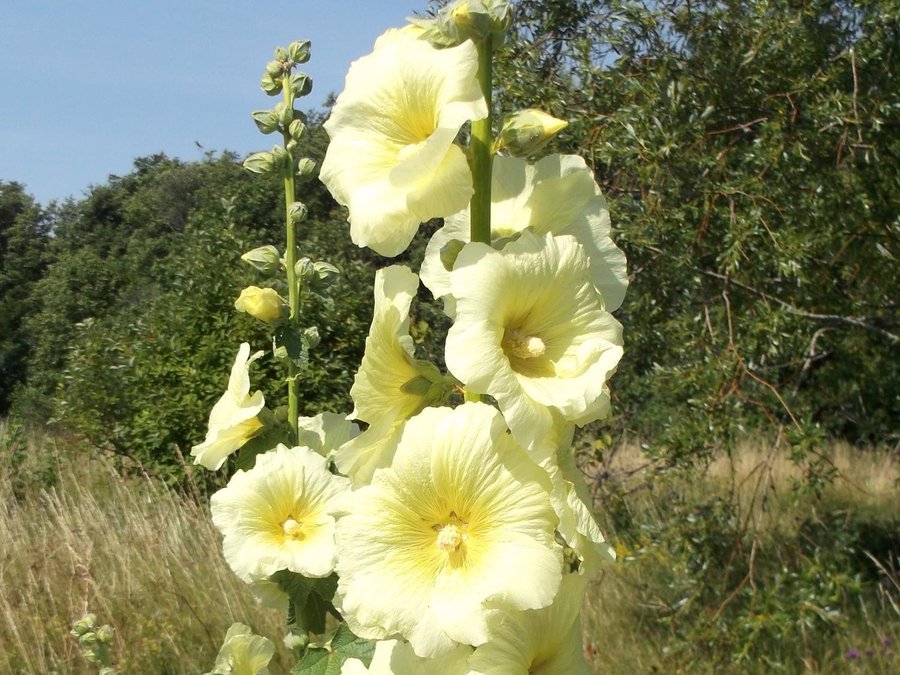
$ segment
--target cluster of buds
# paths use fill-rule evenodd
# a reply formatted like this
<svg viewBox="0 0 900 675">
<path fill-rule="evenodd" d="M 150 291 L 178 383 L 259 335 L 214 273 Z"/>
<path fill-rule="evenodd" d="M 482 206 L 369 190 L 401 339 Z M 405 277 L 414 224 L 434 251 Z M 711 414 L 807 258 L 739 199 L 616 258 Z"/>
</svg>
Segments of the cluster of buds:
<svg viewBox="0 0 900 675">
<path fill-rule="evenodd" d="M 490 36 L 493 40 L 495 48 L 502 42 L 512 21 L 512 12 L 510 4 L 504 0 L 464 0 L 460 2 L 454 2 L 441 9 L 434 18 L 426 19 L 417 17 L 409 19 L 410 23 L 422 30 L 422 38 L 437 47 L 451 47 L 461 44 L 467 40 L 479 42 Z"/>
<path fill-rule="evenodd" d="M 105 624 L 97 628 L 95 615 L 89 613 L 74 622 L 70 634 L 77 639 L 84 658 L 89 662 L 100 666 L 99 675 L 115 675 L 115 671 L 110 664 L 109 647 L 113 639 L 113 631 L 112 626 Z"/>
</svg>

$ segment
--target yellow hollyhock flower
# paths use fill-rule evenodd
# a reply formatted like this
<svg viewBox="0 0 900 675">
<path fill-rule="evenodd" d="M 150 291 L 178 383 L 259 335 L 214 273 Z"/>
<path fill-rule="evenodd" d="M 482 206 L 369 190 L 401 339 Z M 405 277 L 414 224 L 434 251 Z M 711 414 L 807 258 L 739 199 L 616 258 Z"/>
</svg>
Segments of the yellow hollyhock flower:
<svg viewBox="0 0 900 675">
<path fill-rule="evenodd" d="M 205 675 L 265 675 L 269 674 L 268 665 L 274 654 L 274 645 L 271 640 L 258 635 L 254 635 L 249 627 L 240 623 L 234 623 L 228 630 L 212 671 Z"/>
<path fill-rule="evenodd" d="M 351 238 L 358 246 L 368 246 L 383 256 L 394 256 L 405 250 L 422 221 L 451 214 L 465 207 L 473 192 L 471 175 L 464 152 L 453 143 L 463 123 L 485 117 L 488 111 L 477 80 L 477 52 L 472 42 L 440 50 L 417 38 L 415 30 L 390 30 L 379 38 L 372 53 L 352 63 L 344 88 L 324 125 L 331 139 L 319 176 L 338 202 L 348 207 Z"/>
<path fill-rule="evenodd" d="M 234 304 L 235 309 L 246 313 L 259 320 L 271 325 L 276 323 L 282 319 L 286 306 L 284 302 L 275 290 L 271 288 L 261 288 L 254 285 L 243 289 Z"/>
<path fill-rule="evenodd" d="M 396 265 L 377 271 L 374 285 L 374 313 L 361 364 L 350 391 L 355 407 L 349 418 L 362 420 L 370 425 L 367 430 L 338 449 L 333 459 L 341 472 L 351 478 L 354 486 L 368 483 L 376 468 L 389 466 L 406 421 L 441 396 L 442 376 L 432 364 L 414 359 L 414 345 L 409 333 L 409 308 L 418 287 L 418 278 L 408 267 Z"/>
<path fill-rule="evenodd" d="M 207 435 L 203 443 L 192 447 L 191 455 L 195 457 L 195 464 L 200 464 L 211 470 L 216 470 L 221 467 L 227 457 L 246 443 L 263 426 L 257 416 L 264 407 L 264 397 L 262 391 L 257 391 L 250 397 L 249 364 L 264 354 L 260 350 L 251 357 L 249 343 L 242 343 L 232 368 L 227 390 L 214 406 L 210 415 Z"/>
<path fill-rule="evenodd" d="M 591 280 L 603 296 L 606 311 L 615 311 L 623 301 L 628 283 L 625 255 L 612 241 L 608 208 L 590 169 L 580 156 L 555 154 L 544 158 L 532 165 L 520 159 L 498 155 L 493 158 L 491 210 L 492 236 L 494 240 L 514 237 L 528 228 L 539 234 L 572 235 L 584 249 L 589 261 Z M 453 315 L 454 302 L 451 295 L 450 274 L 440 259 L 441 249 L 453 239 L 469 243 L 470 217 L 467 209 L 446 218 L 444 226 L 435 233 L 429 242 L 421 270 L 422 281 L 437 299 L 443 296 L 448 314 Z"/>
<path fill-rule="evenodd" d="M 468 243 L 458 256 L 451 277 L 451 290 L 457 304 L 455 322 L 448 333 L 445 353 L 448 370 L 473 392 L 495 397 L 513 435 L 524 446 L 531 448 L 550 432 L 553 422 L 551 411 L 555 409 L 564 420 L 583 425 L 609 413 L 609 395 L 606 381 L 614 371 L 622 354 L 622 327 L 604 308 L 603 299 L 591 281 L 589 260 L 582 246 L 571 236 L 538 235 L 527 231 L 500 252 L 482 243 Z"/>
<path fill-rule="evenodd" d="M 224 536 L 223 550 L 226 561 L 238 576 L 248 582 L 267 577 L 283 568 L 309 577 L 325 577 L 333 571 L 336 558 L 334 538 L 334 519 L 330 512 L 337 498 L 350 488 L 348 479 L 330 474 L 325 458 L 309 448 L 278 445 L 276 449 L 257 456 L 254 468 L 248 471 L 238 470 L 226 486 L 211 497 L 211 512 L 213 523 Z"/>
<path fill-rule="evenodd" d="M 578 575 L 567 575 L 563 578 L 557 597 L 551 606 L 541 609 L 515 613 L 508 613 L 493 627 L 491 640 L 474 651 L 468 662 L 470 675 L 587 675 L 591 672 L 584 660 L 580 618 L 579 614 L 584 594 L 585 582 Z"/>
<path fill-rule="evenodd" d="M 502 417 L 494 408 L 480 403 L 467 403 L 457 408 L 428 408 L 407 423 L 391 467 L 376 471 L 371 484 L 352 492 L 343 503 L 337 529 L 339 583 L 335 600 L 353 633 L 375 640 L 399 634 L 409 641 L 418 656 L 431 658 L 450 651 L 459 644 L 482 645 L 489 637 L 489 622 L 499 611 L 547 607 L 555 597 L 561 576 L 561 550 L 554 537 L 557 520 L 549 501 L 547 476 L 508 433 Z"/>
<path fill-rule="evenodd" d="M 417 656 L 408 642 L 394 639 L 376 642 L 373 658 L 368 669 L 359 659 L 349 659 L 342 664 L 341 675 L 417 675 L 428 672 L 443 675 L 468 675 L 467 657 L 473 652 L 470 646 L 460 646 L 435 658 L 425 658 Z"/>
</svg>

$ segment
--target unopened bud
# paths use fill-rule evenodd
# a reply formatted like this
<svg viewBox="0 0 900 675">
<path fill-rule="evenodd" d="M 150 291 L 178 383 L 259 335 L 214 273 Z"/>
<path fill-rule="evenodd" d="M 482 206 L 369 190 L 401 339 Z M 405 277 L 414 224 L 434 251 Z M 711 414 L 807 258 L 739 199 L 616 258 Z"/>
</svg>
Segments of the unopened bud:
<svg viewBox="0 0 900 675">
<path fill-rule="evenodd" d="M 277 60 L 273 61 L 269 61 L 266 65 L 265 72 L 274 79 L 280 78 L 284 73 L 284 69 L 283 62 Z"/>
<path fill-rule="evenodd" d="M 539 150 L 569 124 L 537 109 L 528 109 L 510 115 L 505 121 L 498 138 L 498 147 L 507 149 L 514 156 L 521 157 L 533 154 Z"/>
<path fill-rule="evenodd" d="M 113 630 L 111 626 L 107 625 L 103 625 L 98 629 L 96 633 L 96 637 L 97 641 L 104 644 L 108 644 L 112 642 L 113 636 Z"/>
<path fill-rule="evenodd" d="M 308 207 L 303 203 L 298 201 L 291 204 L 289 210 L 291 221 L 294 223 L 299 223 L 305 220 L 308 214 Z"/>
<path fill-rule="evenodd" d="M 264 274 L 271 275 L 278 272 L 280 268 L 280 257 L 276 248 L 272 245 L 268 245 L 256 248 L 242 255 L 240 259 Z"/>
<path fill-rule="evenodd" d="M 255 286 L 251 286 L 242 290 L 239 297 L 234 304 L 235 309 L 248 314 L 259 320 L 271 325 L 278 323 L 283 317 L 286 305 L 276 291 L 270 288 L 262 288 Z"/>
<path fill-rule="evenodd" d="M 270 110 L 263 110 L 259 111 L 254 111 L 252 114 L 253 119 L 258 129 L 264 134 L 268 134 L 272 133 L 278 129 L 278 118 L 274 111 Z"/>
<path fill-rule="evenodd" d="M 297 162 L 296 175 L 299 180 L 306 180 L 314 176 L 317 167 L 316 162 L 309 158 L 300 158 Z"/>
<path fill-rule="evenodd" d="M 300 97 L 305 96 L 311 92 L 313 84 L 312 79 L 307 75 L 303 73 L 293 73 L 290 78 L 290 82 L 291 90 L 295 97 Z"/>
<path fill-rule="evenodd" d="M 284 62 L 289 60 L 289 53 L 287 49 L 279 46 L 275 48 L 274 53 L 274 57 L 276 61 Z"/>
<path fill-rule="evenodd" d="M 340 274 L 340 270 L 336 266 L 324 261 L 316 261 L 313 266 L 317 280 L 321 285 L 326 287 L 329 286 L 336 281 Z"/>
<path fill-rule="evenodd" d="M 275 162 L 273 154 L 269 152 L 258 152 L 250 155 L 244 160 L 243 165 L 244 168 L 254 173 L 261 174 L 272 171 L 275 167 Z"/>
<path fill-rule="evenodd" d="M 304 122 L 299 119 L 294 119 L 290 124 L 288 128 L 289 133 L 292 139 L 299 141 L 305 135 L 307 128 Z"/>
<path fill-rule="evenodd" d="M 313 262 L 307 257 L 303 257 L 295 262 L 295 272 L 298 278 L 303 281 L 307 281 L 314 276 L 315 270 Z"/>
<path fill-rule="evenodd" d="M 288 48 L 289 57 L 292 62 L 296 64 L 301 64 L 307 62 L 310 57 L 310 50 L 311 44 L 309 40 L 300 40 L 291 43 Z"/>
<path fill-rule="evenodd" d="M 318 329 L 316 326 L 305 328 L 303 332 L 304 339 L 309 349 L 313 349 L 318 346 L 321 340 Z"/>
<path fill-rule="evenodd" d="M 274 96 L 282 92 L 282 77 L 274 77 L 267 72 L 262 77 L 260 81 L 260 87 L 268 96 Z"/>
<path fill-rule="evenodd" d="M 284 128 L 288 128 L 294 118 L 294 111 L 283 102 L 279 102 L 275 107 L 274 112 L 277 117 L 278 121 L 282 126 Z"/>
<path fill-rule="evenodd" d="M 83 635 L 94 627 L 96 619 L 96 615 L 88 613 L 73 623 L 72 634 L 79 636 Z"/>
</svg>

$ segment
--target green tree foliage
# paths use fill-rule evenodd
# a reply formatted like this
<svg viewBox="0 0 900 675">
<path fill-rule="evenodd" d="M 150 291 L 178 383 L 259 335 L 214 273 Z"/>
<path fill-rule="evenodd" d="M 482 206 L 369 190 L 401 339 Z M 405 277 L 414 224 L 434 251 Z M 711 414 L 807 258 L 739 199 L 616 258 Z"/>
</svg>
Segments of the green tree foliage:
<svg viewBox="0 0 900 675">
<path fill-rule="evenodd" d="M 35 308 L 31 295 L 34 284 L 41 278 L 48 262 L 48 242 L 49 218 L 19 184 L 0 181 L 0 383 L 0 416 L 9 410 L 11 390 L 25 379 L 27 362 L 30 351 L 30 341 L 23 327 L 23 320 Z"/>
<path fill-rule="evenodd" d="M 819 430 L 858 441 L 879 441 L 895 435 L 900 395 L 896 268 L 900 182 L 900 5 L 869 0 L 773 2 L 522 0 L 517 4 L 519 32 L 503 49 L 497 79 L 503 111 L 536 105 L 571 123 L 555 143 L 558 150 L 587 156 L 610 203 L 613 222 L 630 263 L 631 289 L 619 316 L 628 330 L 626 356 L 615 381 L 620 427 L 635 431 L 675 456 L 706 450 L 754 426 L 775 423 L 802 437 Z"/>
</svg>

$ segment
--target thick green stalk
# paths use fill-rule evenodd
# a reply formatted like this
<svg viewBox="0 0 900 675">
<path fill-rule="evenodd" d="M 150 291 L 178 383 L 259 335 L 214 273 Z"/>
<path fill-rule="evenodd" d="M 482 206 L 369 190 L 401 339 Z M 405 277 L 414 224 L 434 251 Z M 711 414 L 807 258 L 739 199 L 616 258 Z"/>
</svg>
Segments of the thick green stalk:
<svg viewBox="0 0 900 675">
<path fill-rule="evenodd" d="M 472 122 L 472 135 L 470 148 L 471 156 L 471 164 L 474 192 L 470 206 L 470 231 L 471 241 L 491 244 L 491 217 L 492 129 L 492 38 L 489 34 L 485 39 L 477 44 L 479 61 L 478 68 L 478 78 L 487 106 L 488 113 L 486 118 Z"/>
<path fill-rule="evenodd" d="M 283 169 L 283 178 L 285 202 L 286 241 L 285 262 L 287 277 L 289 309 L 290 307 L 289 322 L 294 327 L 298 327 L 300 318 L 300 290 L 295 266 L 296 260 L 296 228 L 291 215 L 291 210 L 295 200 L 295 172 L 292 152 L 288 150 L 287 164 Z M 297 369 L 292 359 L 287 358 L 288 374 L 287 380 L 288 390 L 288 421 L 295 440 L 298 434 L 299 396 L 299 382 Z M 284 90 L 284 103 L 289 110 L 293 108 L 293 94 L 290 89 L 290 85 L 286 83 Z M 286 128 L 283 135 L 286 150 L 291 138 Z"/>
</svg>

